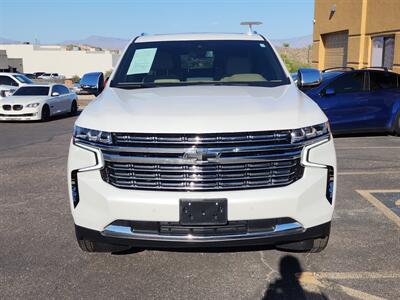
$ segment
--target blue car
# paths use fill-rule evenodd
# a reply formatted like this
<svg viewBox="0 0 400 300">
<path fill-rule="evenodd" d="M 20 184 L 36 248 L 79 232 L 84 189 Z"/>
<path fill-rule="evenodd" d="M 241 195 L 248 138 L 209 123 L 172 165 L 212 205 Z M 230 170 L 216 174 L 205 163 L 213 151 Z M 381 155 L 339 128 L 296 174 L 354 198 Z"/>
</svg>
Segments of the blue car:
<svg viewBox="0 0 400 300">
<path fill-rule="evenodd" d="M 386 70 L 371 69 L 353 70 L 341 69 L 322 71 L 322 82 L 318 86 L 302 91 L 310 97 L 320 106 L 327 116 L 330 122 L 331 128 L 334 133 L 373 132 L 388 132 L 400 135 L 400 75 Z"/>
</svg>

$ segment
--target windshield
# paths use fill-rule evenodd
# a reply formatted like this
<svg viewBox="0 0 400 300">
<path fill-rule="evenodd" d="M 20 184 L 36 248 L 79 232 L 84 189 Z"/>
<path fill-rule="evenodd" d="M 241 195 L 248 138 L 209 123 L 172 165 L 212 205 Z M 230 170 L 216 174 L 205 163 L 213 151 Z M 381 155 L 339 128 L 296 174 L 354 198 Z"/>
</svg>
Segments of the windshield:
<svg viewBox="0 0 400 300">
<path fill-rule="evenodd" d="M 196 84 L 241 85 L 274 86 L 291 83 L 269 43 L 262 41 L 230 41 L 221 40 L 217 41 L 181 41 L 134 43 L 130 45 L 122 60 L 110 85 L 114 87 L 125 88 L 138 88 L 142 87 L 191 85 Z"/>
<path fill-rule="evenodd" d="M 23 96 L 47 96 L 49 92 L 49 87 L 44 87 L 46 86 L 41 87 L 35 86 L 37 87 L 22 87 L 15 91 L 16 92 L 12 95 Z"/>
<path fill-rule="evenodd" d="M 18 81 L 22 83 L 31 84 L 33 83 L 29 78 L 24 75 L 18 74 L 19 75 L 14 75 L 14 76 Z"/>
</svg>

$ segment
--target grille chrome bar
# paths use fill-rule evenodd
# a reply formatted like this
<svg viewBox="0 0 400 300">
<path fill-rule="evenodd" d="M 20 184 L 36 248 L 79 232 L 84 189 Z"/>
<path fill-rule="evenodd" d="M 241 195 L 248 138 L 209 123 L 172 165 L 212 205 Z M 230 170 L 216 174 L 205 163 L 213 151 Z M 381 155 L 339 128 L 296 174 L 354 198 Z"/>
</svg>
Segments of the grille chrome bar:
<svg viewBox="0 0 400 300">
<path fill-rule="evenodd" d="M 109 174 L 110 177 L 121 180 L 130 180 L 134 178 L 134 180 L 142 180 L 155 179 L 159 181 L 176 181 L 178 180 L 182 182 L 203 182 L 214 181 L 217 179 L 220 181 L 245 180 L 249 179 L 254 180 L 259 180 L 264 179 L 268 176 L 275 178 L 283 177 L 287 177 L 291 176 L 295 174 L 295 172 L 291 172 L 286 174 L 276 174 L 254 175 L 248 175 L 241 173 L 232 175 L 228 177 L 220 176 L 218 174 L 214 175 L 209 175 L 195 176 L 197 175 L 185 176 L 184 174 L 180 175 L 172 176 L 173 175 L 165 176 L 157 174 L 150 175 L 136 174 L 129 173 L 121 175 Z"/>
<path fill-rule="evenodd" d="M 121 164 L 121 167 L 116 163 L 108 166 L 111 170 L 118 171 L 143 172 L 152 172 L 156 171 L 160 173 L 173 173 L 177 172 L 184 173 L 203 173 L 201 174 L 209 173 L 213 173 L 217 172 L 222 173 L 239 172 L 243 170 L 245 164 L 237 165 L 228 165 L 210 166 L 204 165 L 192 166 L 182 165 L 178 166 L 174 165 L 137 165 Z M 290 162 L 289 164 L 278 166 L 280 165 L 272 165 L 269 163 L 247 164 L 252 171 L 261 171 L 267 168 L 270 170 L 276 170 L 288 168 L 296 166 L 296 162 Z"/>
<path fill-rule="evenodd" d="M 288 150 L 296 148 L 302 148 L 304 144 L 300 143 L 294 144 L 287 144 L 265 145 L 261 145 L 251 146 L 247 145 L 233 146 L 207 147 L 191 145 L 193 146 L 188 148 L 185 144 L 184 147 L 155 147 L 131 146 L 117 146 L 101 145 L 100 148 L 105 151 L 112 152 L 144 153 L 167 153 L 176 154 L 180 153 L 193 151 L 195 149 L 198 151 L 206 151 L 209 153 L 229 153 L 233 152 L 237 153 L 244 152 L 267 151 L 271 151 Z M 93 146 L 99 147 L 98 143 Z"/>
<path fill-rule="evenodd" d="M 285 131 L 259 132 L 237 133 L 206 134 L 156 134 L 152 135 L 144 134 L 117 133 L 113 133 L 114 140 L 117 146 L 118 144 L 124 145 L 132 143 L 139 144 L 139 143 L 168 144 L 172 144 L 176 143 L 181 145 L 186 144 L 194 145 L 214 143 L 220 144 L 231 143 L 261 142 L 265 143 L 270 142 L 274 142 L 287 140 L 290 135 L 290 130 Z"/>
<path fill-rule="evenodd" d="M 116 154 L 103 153 L 103 156 L 106 161 L 120 162 L 131 163 L 139 163 L 146 164 L 144 163 L 163 164 L 184 164 L 191 163 L 195 165 L 200 165 L 208 162 L 198 161 L 191 159 L 180 158 L 160 157 L 133 156 L 123 156 Z M 218 164 L 244 163 L 270 162 L 279 161 L 283 161 L 289 159 L 295 159 L 300 157 L 302 151 L 295 151 L 297 152 L 292 152 L 285 155 L 269 155 L 247 156 L 240 156 L 230 157 L 226 158 L 222 157 L 218 159 Z"/>
<path fill-rule="evenodd" d="M 118 188 L 149 190 L 180 191 L 206 191 L 235 190 L 276 187 L 289 185 L 302 177 L 303 173 L 303 167 L 300 162 L 301 154 L 305 143 L 291 143 L 290 130 L 283 131 L 239 133 L 201 134 L 137 134 L 113 133 L 113 146 L 99 145 L 105 164 L 101 172 L 103 180 Z"/>
</svg>

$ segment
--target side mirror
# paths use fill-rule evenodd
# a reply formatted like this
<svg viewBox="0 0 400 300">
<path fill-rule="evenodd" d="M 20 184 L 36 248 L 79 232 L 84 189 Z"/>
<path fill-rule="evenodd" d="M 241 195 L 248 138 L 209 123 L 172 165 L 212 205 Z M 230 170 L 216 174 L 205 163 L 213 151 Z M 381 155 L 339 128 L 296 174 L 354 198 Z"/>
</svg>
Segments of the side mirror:
<svg viewBox="0 0 400 300">
<path fill-rule="evenodd" d="M 102 72 L 90 72 L 92 73 L 87 73 L 83 75 L 80 81 L 80 85 L 81 89 L 89 94 L 92 94 L 96 96 L 100 94 L 104 88 L 104 76 Z"/>
<path fill-rule="evenodd" d="M 327 88 L 324 92 L 324 96 L 328 96 L 335 95 L 336 93 L 334 89 L 332 88 Z"/>
<path fill-rule="evenodd" d="M 299 88 L 309 88 L 317 86 L 321 83 L 322 79 L 320 71 L 316 69 L 308 68 L 302 68 L 298 70 L 297 77 L 297 84 Z"/>
<path fill-rule="evenodd" d="M 60 95 L 59 92 L 53 92 L 51 95 L 51 96 L 56 97 Z"/>
</svg>

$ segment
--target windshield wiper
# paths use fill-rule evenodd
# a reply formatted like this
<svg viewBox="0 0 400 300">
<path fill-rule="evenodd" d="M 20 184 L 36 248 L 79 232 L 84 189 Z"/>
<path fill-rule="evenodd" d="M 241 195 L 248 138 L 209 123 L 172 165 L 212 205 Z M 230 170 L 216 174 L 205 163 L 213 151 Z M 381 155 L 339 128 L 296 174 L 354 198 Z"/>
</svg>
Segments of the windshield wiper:
<svg viewBox="0 0 400 300">
<path fill-rule="evenodd" d="M 144 83 L 124 82 L 120 82 L 116 83 L 112 82 L 110 83 L 110 87 L 120 88 L 125 89 L 130 89 L 151 88 L 161 87 L 184 86 L 204 85 L 225 86 L 223 85 L 232 86 L 251 86 L 268 87 L 272 87 L 281 85 L 289 83 L 284 81 L 209 81 L 189 82 L 181 81 L 183 82 L 165 83 L 160 83 L 148 82 Z"/>
</svg>

